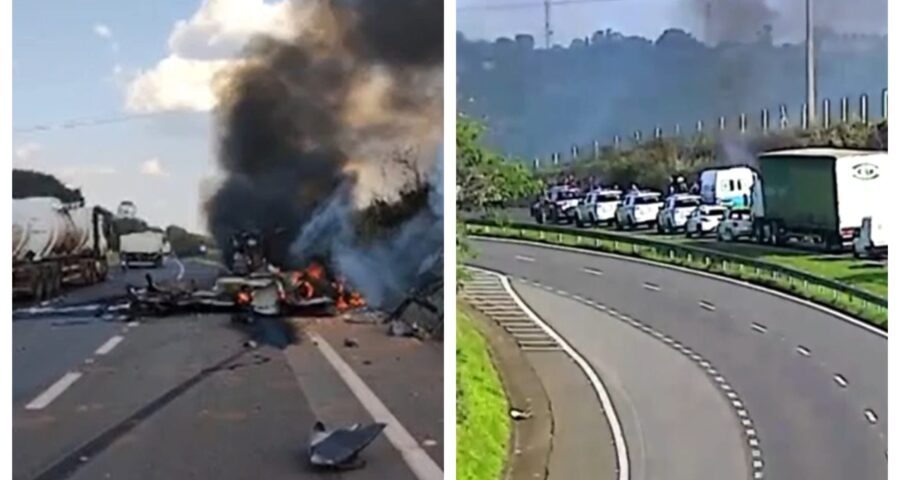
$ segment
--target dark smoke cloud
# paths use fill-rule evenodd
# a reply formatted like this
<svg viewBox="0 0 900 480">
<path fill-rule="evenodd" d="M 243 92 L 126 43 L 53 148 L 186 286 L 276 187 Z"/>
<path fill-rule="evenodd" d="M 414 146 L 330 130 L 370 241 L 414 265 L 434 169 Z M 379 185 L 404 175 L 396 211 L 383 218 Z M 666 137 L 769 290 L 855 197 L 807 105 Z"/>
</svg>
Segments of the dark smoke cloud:
<svg viewBox="0 0 900 480">
<path fill-rule="evenodd" d="M 263 234 L 271 260 L 278 266 L 295 269 L 310 260 L 310 255 L 324 256 L 338 269 L 359 251 L 382 254 L 383 281 L 352 271 L 341 271 L 365 293 L 377 291 L 381 299 L 411 287 L 412 275 L 390 273 L 413 270 L 442 245 L 434 238 L 426 235 L 423 250 L 395 260 L 392 249 L 403 247 L 402 238 L 421 229 L 440 230 L 439 218 L 426 202 L 402 210 L 405 216 L 361 233 L 355 219 L 375 203 L 386 204 L 406 202 L 410 191 L 430 192 L 441 172 L 436 167 L 441 130 L 443 6 L 440 0 L 394 0 L 387 2 L 355 0 L 294 3 L 291 13 L 297 35 L 289 40 L 261 36 L 251 41 L 237 66 L 217 79 L 218 162 L 228 177 L 207 206 L 210 230 L 228 257 L 232 235 L 249 229 Z"/>
<path fill-rule="evenodd" d="M 685 6 L 701 27 L 700 35 L 707 43 L 738 42 L 755 41 L 767 26 L 771 28 L 775 39 L 780 42 L 795 42 L 803 38 L 805 30 L 805 0 L 682 0 Z M 887 33 L 887 0 L 814 0 L 814 18 L 816 27 L 841 33 L 883 35 Z"/>
</svg>

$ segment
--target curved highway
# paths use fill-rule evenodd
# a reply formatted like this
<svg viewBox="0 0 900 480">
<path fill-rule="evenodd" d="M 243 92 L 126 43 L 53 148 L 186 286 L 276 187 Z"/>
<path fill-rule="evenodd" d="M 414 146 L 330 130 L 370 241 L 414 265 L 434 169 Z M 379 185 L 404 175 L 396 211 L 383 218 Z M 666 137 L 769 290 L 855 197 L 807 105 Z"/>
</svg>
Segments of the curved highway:
<svg viewBox="0 0 900 480">
<path fill-rule="evenodd" d="M 732 400 L 736 433 L 722 427 L 721 453 L 728 458 L 742 445 L 732 438 L 743 436 L 744 452 L 757 478 L 878 479 L 887 478 L 887 339 L 885 335 L 865 328 L 820 308 L 735 282 L 622 258 L 507 241 L 473 239 L 478 255 L 473 264 L 509 275 L 522 298 L 539 315 L 556 317 L 556 328 L 585 356 L 593 345 L 606 343 L 605 351 L 611 350 L 610 331 L 594 332 L 595 338 L 588 338 L 583 327 L 575 327 L 591 321 L 583 306 L 593 306 L 660 340 L 695 356 L 694 370 L 707 369 L 709 385 L 719 382 L 721 398 Z M 699 425 L 707 412 L 696 408 L 683 417 L 666 419 L 651 405 L 677 400 L 663 397 L 647 401 L 638 390 L 625 400 L 613 398 L 619 411 L 632 409 L 639 422 L 683 422 L 687 417 Z M 660 365 L 661 357 L 640 346 L 618 353 L 624 363 L 631 356 L 631 370 L 618 372 L 619 377 L 640 372 L 641 367 L 650 375 L 661 369 L 672 369 L 672 364 Z M 626 441 L 633 453 L 662 440 L 647 437 L 648 431 L 629 427 L 627 416 L 623 415 Z M 667 437 L 669 453 L 693 455 L 690 443 Z M 593 366 L 613 384 L 628 384 L 621 378 L 608 379 L 609 364 Z M 673 381 L 697 381 L 686 371 Z"/>
</svg>

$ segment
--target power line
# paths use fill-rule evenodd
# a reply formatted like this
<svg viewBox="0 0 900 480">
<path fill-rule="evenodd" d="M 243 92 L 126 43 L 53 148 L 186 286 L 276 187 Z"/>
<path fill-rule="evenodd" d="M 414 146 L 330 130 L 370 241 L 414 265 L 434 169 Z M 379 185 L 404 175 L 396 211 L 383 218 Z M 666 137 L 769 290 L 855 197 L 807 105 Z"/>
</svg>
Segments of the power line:
<svg viewBox="0 0 900 480">
<path fill-rule="evenodd" d="M 106 117 L 86 119 L 75 119 L 59 123 L 47 124 L 39 124 L 22 127 L 13 127 L 13 133 L 27 133 L 81 128 L 123 123 L 137 120 L 141 120 L 169 115 L 180 114 L 187 113 L 180 111 L 163 111 L 161 112 L 155 112 L 139 114 L 132 114 L 110 117 Z"/>
<path fill-rule="evenodd" d="M 554 6 L 559 6 L 575 4 L 598 3 L 605 3 L 619 0 L 555 0 L 550 2 L 534 1 L 527 1 L 477 5 L 469 5 L 456 8 L 458 12 L 473 11 L 498 10 L 527 9 L 528 8 L 543 8 L 547 2 Z"/>
</svg>

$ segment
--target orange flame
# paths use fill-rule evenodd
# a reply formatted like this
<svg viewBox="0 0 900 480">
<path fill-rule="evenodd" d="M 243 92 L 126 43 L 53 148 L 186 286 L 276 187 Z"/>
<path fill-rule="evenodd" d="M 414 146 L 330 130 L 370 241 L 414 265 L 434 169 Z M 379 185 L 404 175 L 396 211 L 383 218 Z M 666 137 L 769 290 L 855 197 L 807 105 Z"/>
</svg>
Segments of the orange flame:
<svg viewBox="0 0 900 480">
<path fill-rule="evenodd" d="M 240 305 L 246 305 L 252 302 L 252 297 L 250 292 L 243 290 L 237 293 L 237 303 Z"/>
</svg>

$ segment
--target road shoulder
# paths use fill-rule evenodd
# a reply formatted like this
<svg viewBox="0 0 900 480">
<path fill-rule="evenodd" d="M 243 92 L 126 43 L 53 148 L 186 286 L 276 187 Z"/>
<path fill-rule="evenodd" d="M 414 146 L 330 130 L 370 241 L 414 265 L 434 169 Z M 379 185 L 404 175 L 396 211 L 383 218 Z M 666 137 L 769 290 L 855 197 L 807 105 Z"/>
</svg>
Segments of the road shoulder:
<svg viewBox="0 0 900 480">
<path fill-rule="evenodd" d="M 510 407 L 529 412 L 532 416 L 528 420 L 513 422 L 509 453 L 504 478 L 511 480 L 521 480 L 541 478 L 547 478 L 553 434 L 553 418 L 549 398 L 539 377 L 524 354 L 517 346 L 514 339 L 494 322 L 470 306 L 465 304 L 465 311 L 488 343 L 492 360 L 498 370 Z"/>
</svg>

